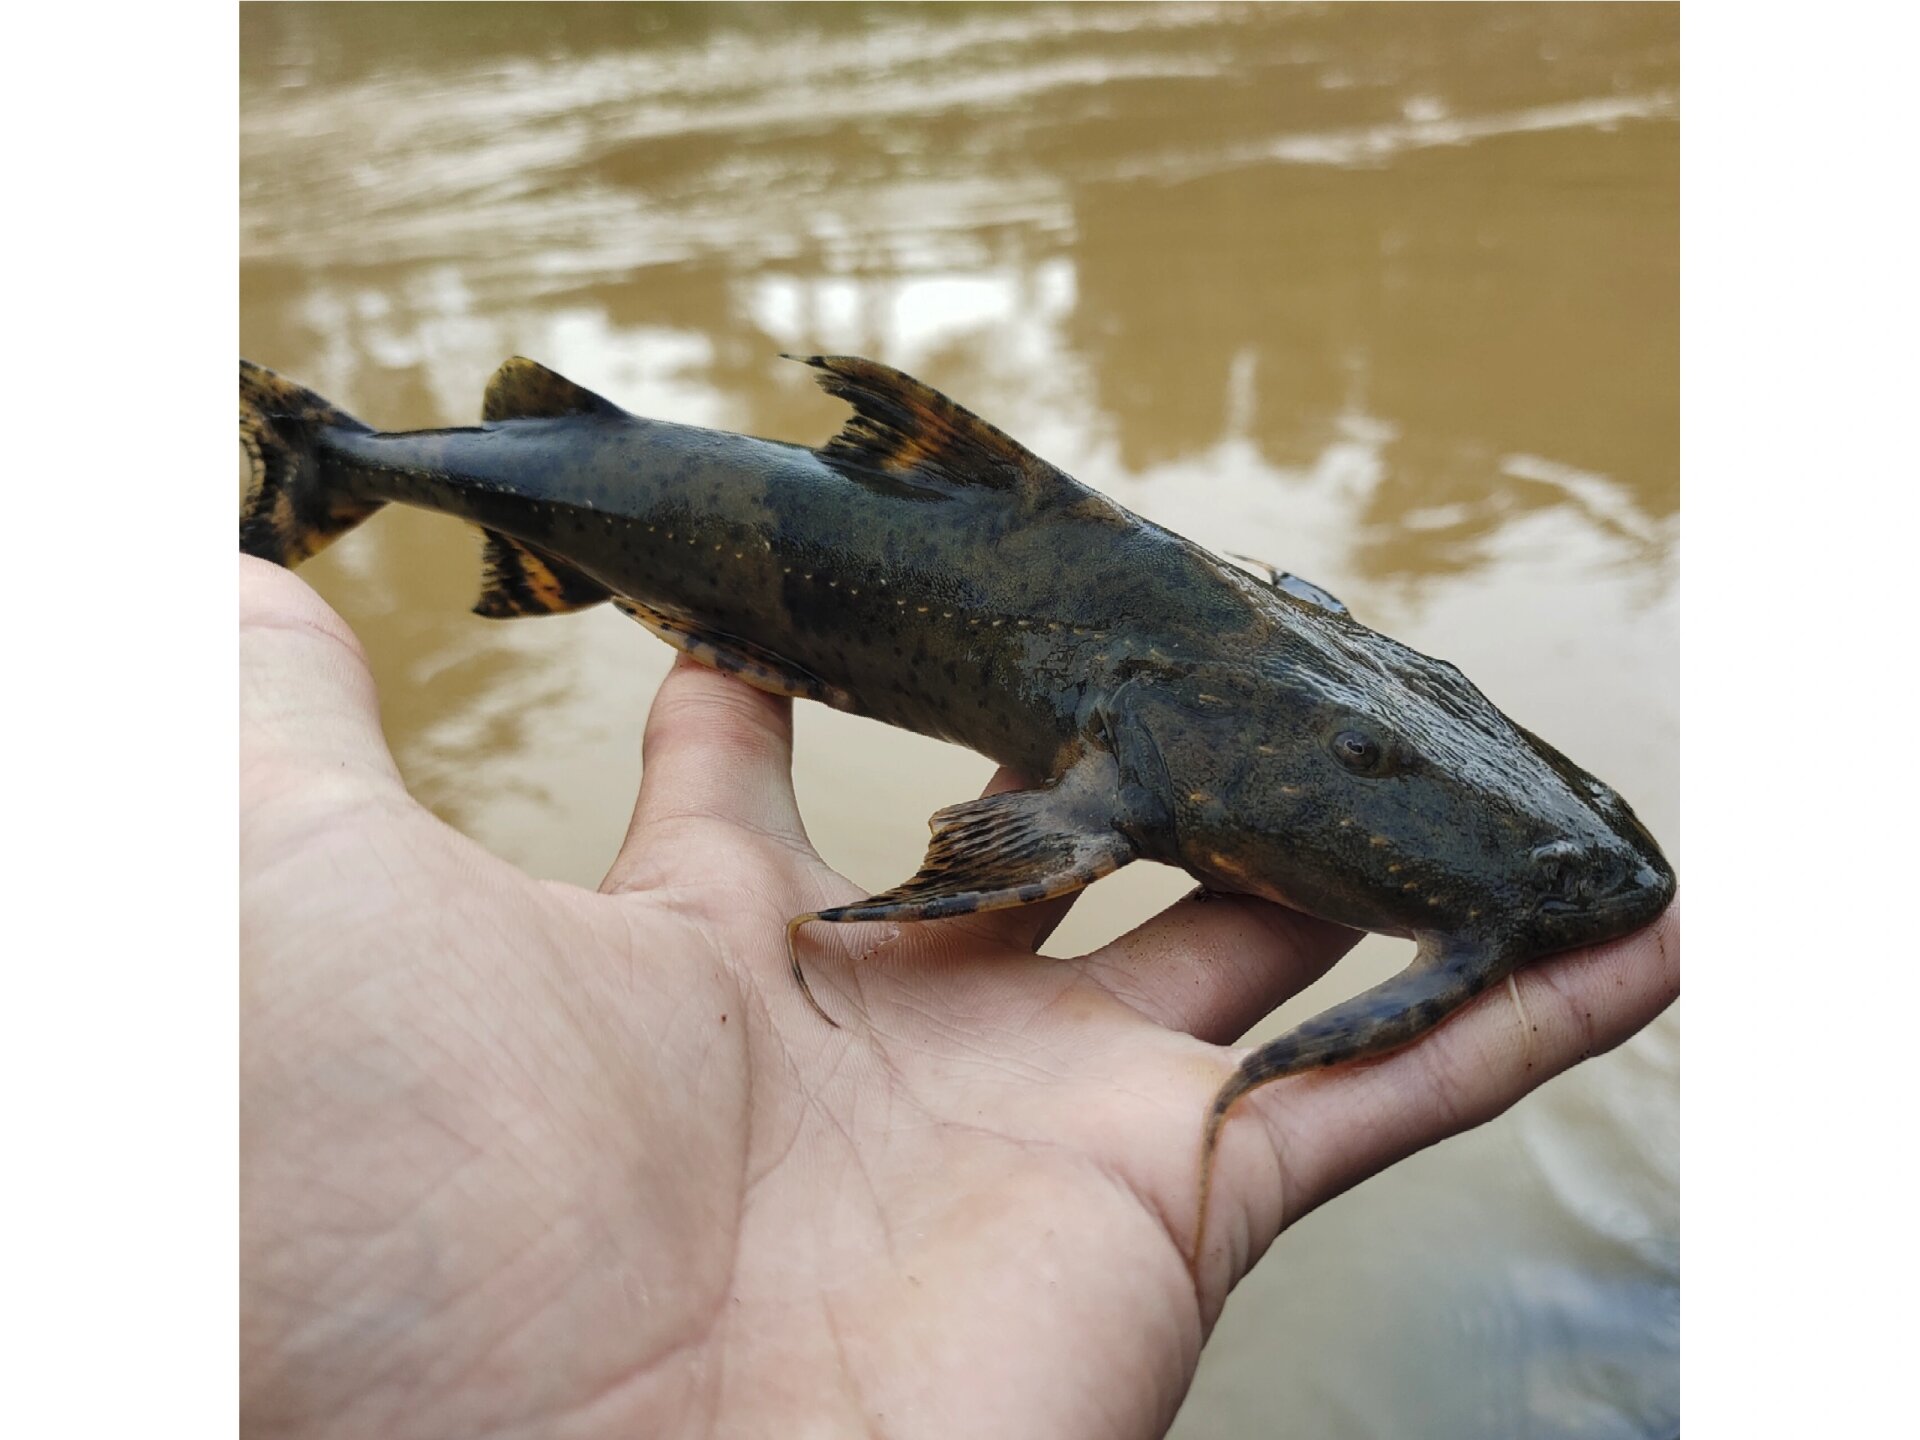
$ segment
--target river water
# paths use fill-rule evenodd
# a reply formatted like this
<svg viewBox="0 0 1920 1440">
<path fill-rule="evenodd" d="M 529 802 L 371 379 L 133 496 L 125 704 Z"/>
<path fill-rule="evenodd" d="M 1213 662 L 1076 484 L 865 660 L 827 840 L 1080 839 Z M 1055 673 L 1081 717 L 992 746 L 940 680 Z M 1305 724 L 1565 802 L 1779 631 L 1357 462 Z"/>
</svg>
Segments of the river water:
<svg viewBox="0 0 1920 1440">
<path fill-rule="evenodd" d="M 867 353 L 922 376 L 1126 506 L 1219 550 L 1258 556 L 1324 584 L 1370 624 L 1462 666 L 1505 710 L 1617 786 L 1677 854 L 1678 10 L 1664 6 L 243 6 L 241 20 L 241 349 L 387 429 L 472 423 L 490 370 L 527 353 L 638 413 L 795 440 L 823 441 L 841 415 L 781 350 Z M 1299 1224 L 1233 1298 L 1174 1432 L 1178 1437 L 1662 1437 L 1678 1433 L 1678 1011 L 1616 1052 L 1551 1083 L 1498 1122 L 1419 1156 Z M 595 884 L 622 834 L 639 772 L 639 727 L 671 652 L 612 610 L 507 625 L 473 618 L 479 546 L 456 522 L 393 508 L 303 570 L 368 644 L 395 753 L 414 793 L 452 823 L 535 874 Z M 915 869 L 931 810 L 976 793 L 992 767 L 968 753 L 805 704 L 797 714 L 797 786 L 810 831 L 830 863 L 875 890 Z M 1047 949 L 1072 954 L 1124 930 L 1188 888 L 1174 872 L 1136 865 L 1085 895 Z M 1270 1033 L 1399 967 L 1405 947 L 1376 938 L 1255 1033 Z"/>
</svg>

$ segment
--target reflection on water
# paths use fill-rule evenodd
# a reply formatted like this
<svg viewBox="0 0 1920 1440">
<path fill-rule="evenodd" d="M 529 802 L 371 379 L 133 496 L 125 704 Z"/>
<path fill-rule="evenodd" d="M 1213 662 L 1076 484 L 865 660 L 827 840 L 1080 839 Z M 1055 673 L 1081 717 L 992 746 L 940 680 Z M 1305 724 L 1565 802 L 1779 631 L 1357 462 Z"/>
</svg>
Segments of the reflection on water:
<svg viewBox="0 0 1920 1440">
<path fill-rule="evenodd" d="M 1383 630 L 1458 662 L 1504 707 L 1622 788 L 1670 850 L 1676 846 L 1677 18 L 1667 6 L 392 7 L 245 6 L 242 23 L 242 349 L 388 428 L 471 422 L 492 366 L 525 352 L 642 413 L 793 439 L 824 439 L 839 415 L 779 350 L 865 352 L 919 373 L 1123 503 L 1206 543 L 1307 574 Z M 1677 1021 L 1670 1015 L 1621 1052 L 1553 1084 L 1505 1120 L 1422 1156 L 1302 1224 L 1231 1305 L 1176 1433 L 1348 1436 L 1661 1436 L 1677 1429 Z M 417 794 L 456 824 L 535 873 L 593 883 L 621 834 L 637 773 L 639 720 L 670 653 L 613 612 L 502 625 L 471 618 L 478 544 L 444 518 L 387 512 L 307 571 L 368 642 L 397 755 Z M 976 789 L 990 768 L 974 756 L 813 707 L 801 707 L 797 780 L 811 830 L 830 861 L 876 889 L 914 868 L 929 812 Z M 1049 947 L 1064 953 L 1116 933 L 1185 888 L 1172 873 L 1136 866 L 1095 888 Z M 1397 966 L 1399 946 L 1375 941 L 1262 1029 L 1285 1024 Z"/>
</svg>

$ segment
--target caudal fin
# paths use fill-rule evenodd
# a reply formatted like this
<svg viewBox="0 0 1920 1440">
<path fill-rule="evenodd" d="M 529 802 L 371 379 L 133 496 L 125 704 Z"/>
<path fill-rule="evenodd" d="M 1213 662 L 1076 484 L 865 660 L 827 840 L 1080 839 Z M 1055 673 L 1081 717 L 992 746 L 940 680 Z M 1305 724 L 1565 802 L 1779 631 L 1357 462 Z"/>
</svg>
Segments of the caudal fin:
<svg viewBox="0 0 1920 1440">
<path fill-rule="evenodd" d="M 242 358 L 240 362 L 240 439 L 248 454 L 252 473 L 243 505 L 239 531 L 240 550 L 292 568 L 378 509 L 381 502 L 353 498 L 340 491 L 337 472 L 317 449 L 317 438 L 326 430 L 366 433 L 370 428 L 314 393 Z"/>
</svg>

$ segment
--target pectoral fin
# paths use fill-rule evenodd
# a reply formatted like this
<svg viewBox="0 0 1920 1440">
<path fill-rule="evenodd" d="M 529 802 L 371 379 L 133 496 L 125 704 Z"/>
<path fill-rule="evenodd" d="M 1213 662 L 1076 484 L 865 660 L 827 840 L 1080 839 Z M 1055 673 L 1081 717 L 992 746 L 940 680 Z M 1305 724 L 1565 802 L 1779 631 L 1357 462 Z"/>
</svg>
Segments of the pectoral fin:
<svg viewBox="0 0 1920 1440">
<path fill-rule="evenodd" d="M 1200 1155 L 1199 1198 L 1191 1266 L 1197 1274 L 1204 1251 L 1214 1163 L 1221 1130 L 1232 1107 L 1250 1091 L 1285 1077 L 1387 1053 L 1414 1041 L 1514 968 L 1511 958 L 1494 952 L 1451 952 L 1423 943 L 1411 966 L 1364 992 L 1308 1020 L 1249 1053 L 1215 1095 L 1204 1126 Z"/>
<path fill-rule="evenodd" d="M 865 901 L 820 912 L 816 919 L 839 922 L 897 919 L 924 920 L 1030 904 L 1079 890 L 1133 858 L 1131 842 L 1103 822 L 1097 829 L 1065 803 L 1057 789 L 1011 792 L 942 809 L 933 818 L 933 839 L 919 873 L 907 881 Z"/>
<path fill-rule="evenodd" d="M 830 1022 L 813 998 L 792 948 L 798 927 L 813 920 L 840 923 L 882 920 L 919 921 L 1003 909 L 1037 902 L 1077 891 L 1135 858 L 1136 847 L 1114 826 L 1118 768 L 1110 752 L 1090 750 L 1052 785 L 1041 789 L 1008 792 L 944 808 L 931 818 L 933 837 L 920 871 L 901 885 L 862 901 L 796 917 L 787 927 L 794 976 L 814 1009 Z"/>
</svg>

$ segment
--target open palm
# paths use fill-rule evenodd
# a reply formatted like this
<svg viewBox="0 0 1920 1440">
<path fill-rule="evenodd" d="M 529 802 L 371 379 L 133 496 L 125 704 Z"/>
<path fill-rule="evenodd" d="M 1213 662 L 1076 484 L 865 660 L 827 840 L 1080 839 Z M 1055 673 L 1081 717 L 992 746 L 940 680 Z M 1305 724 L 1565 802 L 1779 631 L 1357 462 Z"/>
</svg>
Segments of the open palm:
<svg viewBox="0 0 1920 1440">
<path fill-rule="evenodd" d="M 1322 1201 L 1425 1144 L 1487 1119 L 1564 1066 L 1623 1040 L 1677 994 L 1677 913 L 1632 940 L 1529 967 L 1515 1000 L 1500 990 L 1386 1061 L 1285 1081 L 1251 1097 L 1226 1132 L 1199 1278 L 1189 1271 L 1200 1121 L 1235 1057 L 1221 1046 L 1333 963 L 1355 936 L 1262 902 L 1194 897 L 1096 953 L 1070 962 L 1035 957 L 1060 903 L 921 926 L 809 926 L 801 942 L 817 994 L 843 1027 L 822 1025 L 788 977 L 784 921 L 859 894 L 812 852 L 792 798 L 788 704 L 683 662 L 662 686 L 647 727 L 644 778 L 632 826 L 600 894 L 533 880 L 450 829 L 407 796 L 380 734 L 371 677 L 345 624 L 297 577 L 242 559 L 242 1190 L 243 1418 L 250 1433 L 552 1436 L 610 1434 L 1156 1435 L 1170 1423 L 1228 1290 L 1283 1228 Z"/>
</svg>

